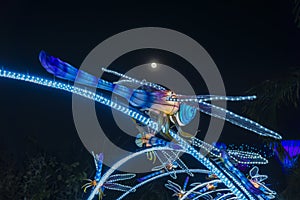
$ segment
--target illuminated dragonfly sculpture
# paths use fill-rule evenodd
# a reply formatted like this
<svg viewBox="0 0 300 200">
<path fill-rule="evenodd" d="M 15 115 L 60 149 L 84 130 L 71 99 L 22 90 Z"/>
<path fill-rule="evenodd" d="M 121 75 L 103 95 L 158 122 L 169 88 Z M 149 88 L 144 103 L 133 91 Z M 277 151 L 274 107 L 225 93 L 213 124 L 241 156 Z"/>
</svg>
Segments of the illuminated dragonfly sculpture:
<svg viewBox="0 0 300 200">
<path fill-rule="evenodd" d="M 189 176 L 194 176 L 194 175 L 189 169 L 185 163 L 179 158 L 179 153 L 181 152 L 172 151 L 168 151 L 162 150 L 160 151 L 154 151 L 154 153 L 160 162 L 160 165 L 158 165 L 152 168 L 153 173 L 150 174 L 145 176 L 138 179 L 139 182 L 142 182 L 153 177 L 163 173 L 168 173 L 173 179 L 177 179 L 176 170 L 180 169 L 185 171 Z"/>
<path fill-rule="evenodd" d="M 133 174 L 128 174 L 130 173 L 126 174 L 119 174 L 111 175 L 106 181 L 100 188 L 98 191 L 97 196 L 98 194 L 99 199 L 102 199 L 104 195 L 104 189 L 108 189 L 113 190 L 125 192 L 131 189 L 131 187 L 117 183 L 117 182 L 134 178 L 137 175 Z M 102 172 L 103 158 L 103 154 L 101 153 L 96 155 L 92 152 L 94 159 L 96 170 L 96 172 L 93 180 L 91 179 L 86 179 L 88 182 L 81 187 L 85 190 L 84 191 L 85 193 L 90 186 L 93 190 L 94 189 L 101 178 Z"/>
<path fill-rule="evenodd" d="M 162 116 L 164 120 L 161 122 L 164 128 L 163 132 L 167 135 L 171 123 L 175 124 L 179 133 L 184 135 L 180 127 L 187 125 L 194 119 L 197 110 L 214 117 L 222 119 L 263 136 L 269 136 L 277 139 L 281 139 L 281 136 L 277 133 L 253 121 L 222 108 L 209 103 L 209 101 L 218 101 L 222 100 L 231 101 L 235 101 L 252 100 L 256 98 L 255 96 L 239 96 L 235 97 L 231 96 L 203 95 L 190 96 L 184 95 L 179 95 L 174 92 L 156 84 L 144 81 L 140 81 L 111 70 L 103 69 L 105 72 L 120 76 L 130 81 L 131 83 L 140 85 L 141 87 L 137 89 L 130 88 L 123 85 L 121 83 L 117 84 L 109 82 L 78 69 L 67 63 L 55 57 L 49 55 L 45 52 L 41 51 L 39 58 L 42 65 L 47 71 L 56 77 L 70 81 L 75 81 L 80 84 L 92 87 L 96 87 L 102 90 L 109 91 L 114 93 L 128 101 L 133 108 L 155 115 Z"/>
</svg>

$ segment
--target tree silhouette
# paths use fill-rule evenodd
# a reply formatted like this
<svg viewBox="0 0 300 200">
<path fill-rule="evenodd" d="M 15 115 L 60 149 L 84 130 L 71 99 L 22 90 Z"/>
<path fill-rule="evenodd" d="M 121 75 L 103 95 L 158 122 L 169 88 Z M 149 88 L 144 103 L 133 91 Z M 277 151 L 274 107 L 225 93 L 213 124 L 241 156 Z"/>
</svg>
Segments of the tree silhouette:
<svg viewBox="0 0 300 200">
<path fill-rule="evenodd" d="M 267 80 L 263 82 L 259 85 L 250 89 L 247 93 L 251 94 L 255 94 L 259 97 L 256 101 L 246 104 L 244 111 L 246 112 L 248 116 L 249 116 L 257 121 L 267 124 L 272 127 L 276 127 L 278 125 L 278 121 L 280 112 L 280 108 L 284 106 L 286 107 L 297 108 L 299 105 L 300 77 L 300 68 L 296 68 L 281 76 L 272 80 Z M 287 199 L 291 200 L 295 199 L 300 199 L 300 187 L 299 183 L 300 179 L 300 171 L 299 158 L 298 163 L 287 175 L 288 184 L 285 190 L 280 194 L 278 196 L 279 199 Z M 280 141 L 276 141 L 269 139 L 262 138 L 266 142 L 267 142 L 274 147 L 276 146 L 276 150 L 278 154 L 279 159 L 283 161 L 285 158 L 289 158 L 288 154 L 282 146 Z"/>
</svg>

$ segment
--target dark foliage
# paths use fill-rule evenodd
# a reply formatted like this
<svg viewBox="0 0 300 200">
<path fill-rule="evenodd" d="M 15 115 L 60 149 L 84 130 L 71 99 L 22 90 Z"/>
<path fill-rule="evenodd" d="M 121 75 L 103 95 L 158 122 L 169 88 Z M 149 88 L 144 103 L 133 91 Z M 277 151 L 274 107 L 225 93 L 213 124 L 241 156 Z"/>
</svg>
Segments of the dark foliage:
<svg viewBox="0 0 300 200">
<path fill-rule="evenodd" d="M 271 124 L 273 127 L 276 126 L 278 117 L 278 110 L 281 106 L 285 105 L 297 107 L 299 103 L 300 79 L 300 67 L 286 74 L 282 74 L 281 77 L 273 80 L 267 80 L 263 82 L 259 85 L 247 91 L 248 94 L 257 94 L 258 99 L 246 105 L 244 110 L 246 114 L 257 121 Z"/>
<path fill-rule="evenodd" d="M 294 0 L 294 6 L 293 13 L 295 17 L 295 23 L 296 23 L 298 28 L 300 28 L 300 0 Z"/>
<path fill-rule="evenodd" d="M 82 199 L 82 194 L 81 185 L 87 176 L 84 172 L 82 172 L 77 162 L 73 163 L 66 163 L 59 161 L 53 156 L 46 154 L 38 154 L 26 160 L 22 169 L 19 169 L 13 164 L 12 159 L 5 157 L 1 153 L 0 172 L 1 181 L 0 184 L 0 199 L 4 199 L 11 200 L 9 199 L 44 200 L 49 199 L 53 200 Z"/>
</svg>

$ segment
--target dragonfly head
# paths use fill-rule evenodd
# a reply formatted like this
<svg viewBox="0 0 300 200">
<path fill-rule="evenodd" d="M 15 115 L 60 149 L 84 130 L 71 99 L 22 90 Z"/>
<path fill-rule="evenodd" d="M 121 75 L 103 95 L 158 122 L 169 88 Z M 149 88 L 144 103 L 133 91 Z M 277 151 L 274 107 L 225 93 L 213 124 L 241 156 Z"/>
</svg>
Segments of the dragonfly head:
<svg viewBox="0 0 300 200">
<path fill-rule="evenodd" d="M 179 126 L 184 126 L 188 124 L 195 118 L 197 111 L 197 109 L 184 103 L 180 103 L 178 111 L 174 115 L 177 122 Z M 174 119 L 173 121 L 171 117 L 171 120 L 174 124 Z"/>
<path fill-rule="evenodd" d="M 180 103 L 176 101 L 171 101 L 168 99 L 177 97 L 176 96 L 176 94 L 172 91 L 169 90 L 165 91 L 155 91 L 151 93 L 152 99 L 148 107 L 154 110 L 157 110 L 167 115 L 173 115 L 178 112 L 179 107 Z"/>
<path fill-rule="evenodd" d="M 97 184 L 97 181 L 96 180 L 92 180 L 91 183 L 91 184 L 94 188 Z"/>
<path fill-rule="evenodd" d="M 213 184 L 208 184 L 207 187 L 208 190 L 212 190 L 216 189 L 217 185 Z"/>
</svg>

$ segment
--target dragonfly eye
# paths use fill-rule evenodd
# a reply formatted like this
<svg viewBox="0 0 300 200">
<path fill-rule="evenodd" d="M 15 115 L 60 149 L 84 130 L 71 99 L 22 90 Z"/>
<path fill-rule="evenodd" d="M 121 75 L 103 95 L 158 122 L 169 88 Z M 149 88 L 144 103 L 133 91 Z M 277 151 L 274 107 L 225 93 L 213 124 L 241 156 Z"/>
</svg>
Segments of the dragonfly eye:
<svg viewBox="0 0 300 200">
<path fill-rule="evenodd" d="M 166 97 L 167 101 L 169 101 L 171 99 L 176 97 L 175 93 L 171 91 L 169 91 L 165 94 L 167 95 L 167 99 Z"/>
<path fill-rule="evenodd" d="M 179 107 L 179 110 L 175 115 L 177 121 L 180 126 L 184 126 L 190 123 L 195 117 L 197 112 L 196 108 L 195 108 L 184 103 L 181 103 Z"/>
</svg>

